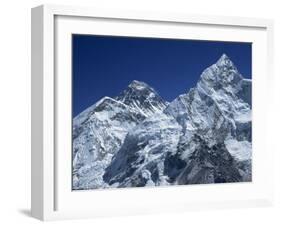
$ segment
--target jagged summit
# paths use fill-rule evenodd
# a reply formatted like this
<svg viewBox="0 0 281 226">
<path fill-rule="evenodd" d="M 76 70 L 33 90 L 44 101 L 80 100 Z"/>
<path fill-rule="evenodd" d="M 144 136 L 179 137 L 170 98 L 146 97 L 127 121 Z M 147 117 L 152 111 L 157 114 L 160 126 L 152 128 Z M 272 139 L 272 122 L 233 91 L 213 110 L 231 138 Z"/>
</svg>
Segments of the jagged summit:
<svg viewBox="0 0 281 226">
<path fill-rule="evenodd" d="M 220 67 L 224 67 L 228 69 L 236 70 L 237 72 L 237 68 L 236 67 L 229 57 L 224 53 L 223 55 L 222 53 L 222 55 L 216 63 L 216 66 Z"/>
<path fill-rule="evenodd" d="M 115 97 L 115 99 L 133 108 L 135 108 L 147 116 L 156 113 L 154 112 L 162 111 L 166 106 L 166 102 L 162 98 L 152 87 L 145 83 L 140 81 L 134 80 L 133 80 L 123 92 L 121 92 L 119 96 Z"/>
<path fill-rule="evenodd" d="M 144 82 L 135 80 L 133 80 L 127 87 L 127 88 L 122 91 L 115 99 L 119 100 L 123 100 L 123 101 L 132 96 L 136 96 L 134 95 L 141 96 L 146 96 L 151 93 L 156 93 L 156 91 L 154 89 Z"/>
<path fill-rule="evenodd" d="M 127 87 L 122 93 L 121 91 L 121 96 L 123 96 L 126 92 L 126 94 L 131 93 L 129 94 L 146 95 L 150 93 L 154 93 L 158 95 L 158 94 L 155 90 L 155 89 L 151 87 L 151 86 L 144 82 L 136 80 L 133 80 Z"/>
<path fill-rule="evenodd" d="M 234 64 L 226 54 L 223 54 L 217 61 L 217 62 L 206 69 L 205 69 L 201 75 L 200 82 L 198 83 L 201 87 L 206 86 L 207 89 L 214 88 L 216 89 L 221 87 L 222 86 L 231 86 L 233 87 L 237 85 L 243 78 L 243 77 L 239 72 Z"/>
<path fill-rule="evenodd" d="M 153 89 L 153 88 L 149 86 L 149 85 L 144 82 L 135 80 L 133 80 L 129 85 L 128 87 L 132 89 L 142 90 L 145 89 Z"/>
<path fill-rule="evenodd" d="M 230 58 L 229 58 L 224 52 L 218 60 L 216 64 L 219 64 L 225 62 L 231 62 Z"/>
</svg>

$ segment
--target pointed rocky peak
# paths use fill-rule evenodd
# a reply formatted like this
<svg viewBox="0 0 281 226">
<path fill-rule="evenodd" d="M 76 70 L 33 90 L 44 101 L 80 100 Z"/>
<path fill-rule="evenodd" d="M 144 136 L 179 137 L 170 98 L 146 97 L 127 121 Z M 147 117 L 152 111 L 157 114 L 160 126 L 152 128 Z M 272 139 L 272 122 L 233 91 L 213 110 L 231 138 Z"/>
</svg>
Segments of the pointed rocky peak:
<svg viewBox="0 0 281 226">
<path fill-rule="evenodd" d="M 216 63 L 217 66 L 222 67 L 235 67 L 235 66 L 228 56 L 226 54 L 222 54 L 222 55 Z"/>
<path fill-rule="evenodd" d="M 133 80 L 123 92 L 121 92 L 121 94 L 114 99 L 116 99 L 123 102 L 132 97 L 141 97 L 151 95 L 149 94 L 154 93 L 158 95 L 156 91 L 154 89 L 144 82 Z"/>
<path fill-rule="evenodd" d="M 149 89 L 153 90 L 153 88 L 149 86 L 149 85 L 144 82 L 139 81 L 135 80 L 133 80 L 129 85 L 128 87 L 132 89 L 139 90 Z"/>
<path fill-rule="evenodd" d="M 141 81 L 133 80 L 128 86 L 121 94 L 120 96 L 121 98 L 125 98 L 124 100 L 132 97 L 137 98 L 141 98 L 139 99 L 145 98 L 157 96 L 159 96 L 159 94 L 155 91 L 156 90 L 146 83 Z M 119 100 L 121 99 L 116 98 Z"/>
<path fill-rule="evenodd" d="M 231 72 L 239 74 L 238 70 L 235 65 L 231 60 L 226 54 L 223 54 L 218 60 L 215 64 L 215 66 L 221 70 L 223 72 L 230 71 L 228 72 L 232 71 Z"/>
<path fill-rule="evenodd" d="M 135 80 L 133 80 L 128 86 L 119 96 L 115 97 L 115 99 L 147 115 L 149 115 L 159 110 L 161 110 L 161 111 L 166 107 L 166 103 L 156 91 L 150 86 L 144 82 Z"/>
<path fill-rule="evenodd" d="M 218 60 L 217 62 L 209 67 L 205 70 L 203 72 L 201 76 L 201 78 L 199 82 L 200 85 L 205 84 L 207 89 L 208 88 L 215 88 L 215 90 L 219 89 L 228 85 L 232 86 L 236 86 L 243 78 L 241 74 L 239 72 L 234 64 L 226 54 L 223 54 Z"/>
</svg>

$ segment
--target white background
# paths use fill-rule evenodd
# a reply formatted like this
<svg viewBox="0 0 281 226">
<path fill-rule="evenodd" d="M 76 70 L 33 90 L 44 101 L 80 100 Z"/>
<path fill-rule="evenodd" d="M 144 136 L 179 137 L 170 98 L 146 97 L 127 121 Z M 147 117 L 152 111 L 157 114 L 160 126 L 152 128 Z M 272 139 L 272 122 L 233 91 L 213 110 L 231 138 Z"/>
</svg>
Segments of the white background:
<svg viewBox="0 0 281 226">
<path fill-rule="evenodd" d="M 243 16 L 271 18 L 275 19 L 275 106 L 272 110 L 274 116 L 270 121 L 270 128 L 275 131 L 275 135 L 272 139 L 272 148 L 276 149 L 275 156 L 275 185 L 276 203 L 274 207 L 266 208 L 201 211 L 173 214 L 164 214 L 87 220 L 55 222 L 47 223 L 53 225 L 167 225 L 184 224 L 195 225 L 263 225 L 281 225 L 281 199 L 280 195 L 281 187 L 281 156 L 279 146 L 281 122 L 281 71 L 279 66 L 281 61 L 281 18 L 279 1 L 269 0 L 265 1 L 225 0 L 213 0 L 209 1 L 197 0 L 172 0 L 168 1 L 160 0 L 102 0 L 98 1 L 92 0 L 82 0 L 78 1 L 70 0 L 43 1 L 27 0 L 8 0 L 1 2 L 0 15 L 0 74 L 1 78 L 0 87 L 1 109 L 0 113 L 1 127 L 0 131 L 1 143 L 0 168 L 1 172 L 0 183 L 0 225 L 31 225 L 42 224 L 41 222 L 30 217 L 29 211 L 30 205 L 30 8 L 43 3 L 65 4 L 117 9 L 152 10 L 152 11 L 189 13 L 197 14 Z"/>
</svg>

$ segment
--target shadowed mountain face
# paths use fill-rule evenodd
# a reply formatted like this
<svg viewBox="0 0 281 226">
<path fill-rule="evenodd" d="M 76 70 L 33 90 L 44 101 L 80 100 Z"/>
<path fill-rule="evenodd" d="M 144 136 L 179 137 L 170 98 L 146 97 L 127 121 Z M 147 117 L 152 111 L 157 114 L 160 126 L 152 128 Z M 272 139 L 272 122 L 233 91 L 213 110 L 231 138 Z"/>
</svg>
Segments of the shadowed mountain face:
<svg viewBox="0 0 281 226">
<path fill-rule="evenodd" d="M 176 184 L 195 184 L 218 183 L 251 181 L 251 155 L 252 151 L 251 138 L 251 80 L 244 79 L 233 63 L 225 54 L 218 61 L 203 71 L 197 85 L 186 93 L 180 95 L 173 101 L 169 103 L 162 99 L 154 89 L 144 82 L 134 81 L 116 98 L 105 97 L 73 119 L 73 189 L 88 189 L 114 187 L 158 186 Z"/>
</svg>

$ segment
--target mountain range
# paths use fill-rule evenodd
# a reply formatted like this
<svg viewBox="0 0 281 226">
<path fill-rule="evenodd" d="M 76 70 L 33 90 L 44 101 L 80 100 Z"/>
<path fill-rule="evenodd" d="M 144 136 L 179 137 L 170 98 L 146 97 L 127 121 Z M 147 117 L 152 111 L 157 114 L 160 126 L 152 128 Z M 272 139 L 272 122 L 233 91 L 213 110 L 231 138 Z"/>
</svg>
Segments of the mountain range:
<svg viewBox="0 0 281 226">
<path fill-rule="evenodd" d="M 251 181 L 252 175 L 251 157 L 252 159 L 251 80 L 244 79 L 228 56 L 223 54 L 217 62 L 203 71 L 195 87 L 180 95 L 170 103 L 164 100 L 154 89 L 144 82 L 132 81 L 125 90 L 115 97 L 105 97 L 85 110 L 73 119 L 73 190 L 79 190 L 118 187 L 133 187 L 196 184 L 237 182 L 246 182 Z"/>
</svg>

